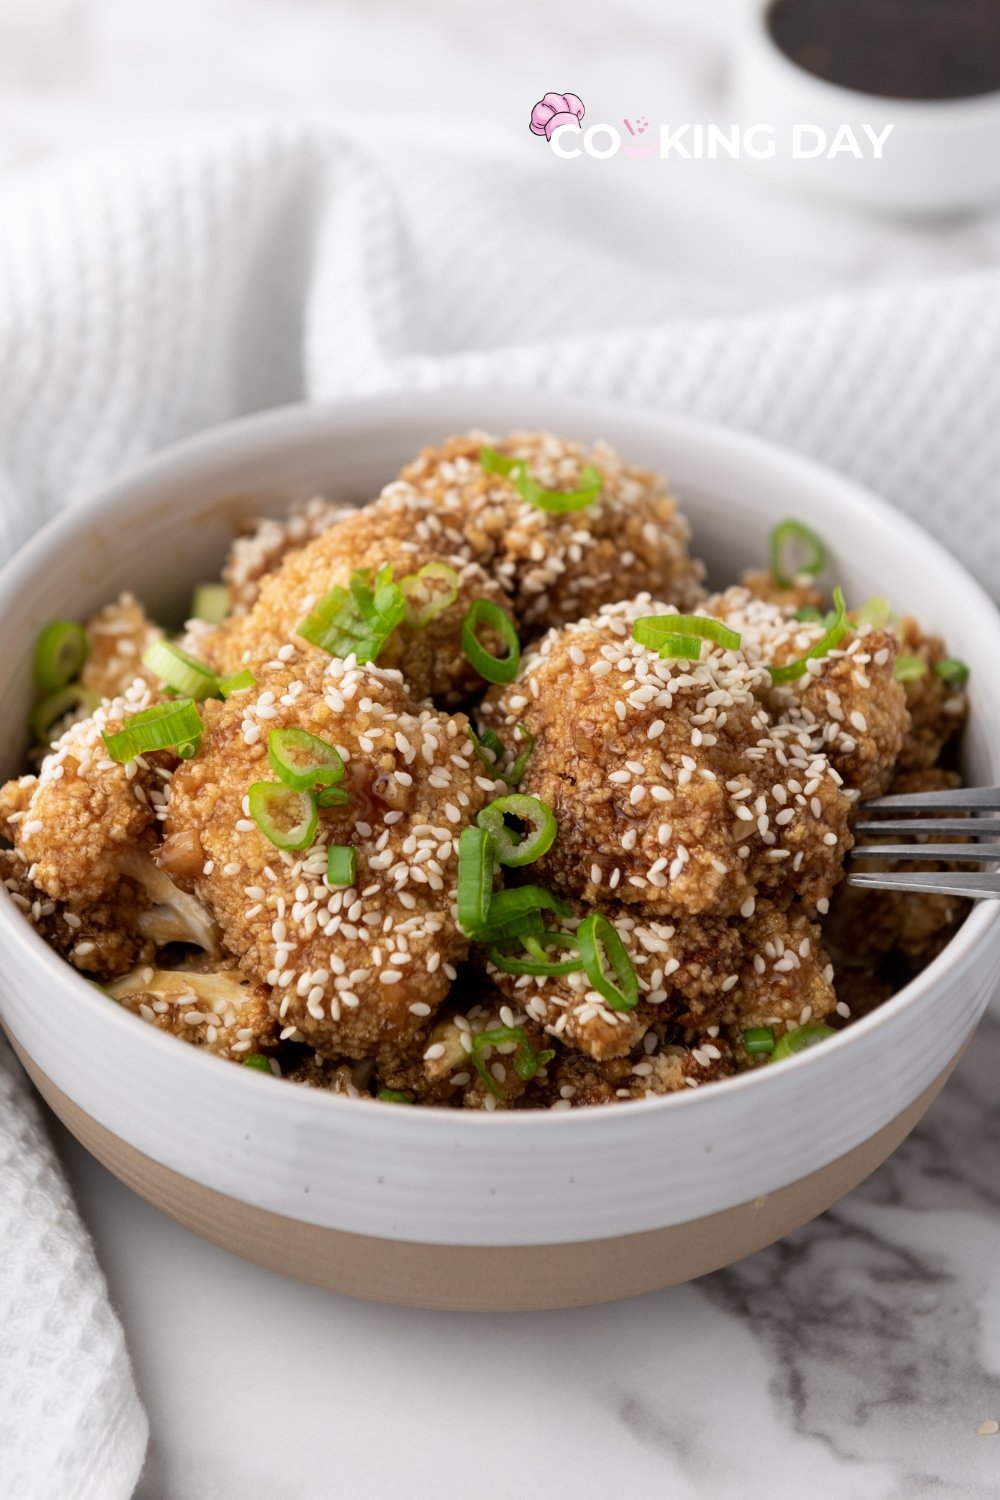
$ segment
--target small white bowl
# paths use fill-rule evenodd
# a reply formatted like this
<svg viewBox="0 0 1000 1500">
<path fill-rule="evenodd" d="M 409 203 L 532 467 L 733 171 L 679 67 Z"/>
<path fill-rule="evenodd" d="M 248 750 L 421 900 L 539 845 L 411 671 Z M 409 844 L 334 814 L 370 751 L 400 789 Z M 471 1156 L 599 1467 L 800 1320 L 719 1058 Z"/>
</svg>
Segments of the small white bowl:
<svg viewBox="0 0 1000 1500">
<path fill-rule="evenodd" d="M 977 1024 L 1000 974 L 1000 903 L 977 906 L 945 952 L 904 991 L 833 1040 L 783 1064 L 678 1096 L 576 1112 L 496 1114 L 383 1107 L 284 1084 L 218 1060 L 152 1028 L 95 991 L 46 945 L 7 899 L 0 899 L 0 1015 L 42 1092 L 82 1141 L 136 1190 L 202 1234 L 266 1265 L 359 1295 L 442 1307 L 541 1307 L 611 1299 L 701 1274 L 758 1248 L 821 1211 L 879 1163 L 918 1119 Z M 717 579 L 764 558 L 767 533 L 777 519 L 795 514 L 829 540 L 832 572 L 854 600 L 884 593 L 946 636 L 951 650 L 971 664 L 972 717 L 964 752 L 969 780 L 1000 784 L 1000 621 L 992 604 L 955 561 L 913 524 L 846 480 L 749 437 L 651 413 L 549 395 L 467 391 L 376 398 L 296 408 L 242 421 L 171 449 L 48 526 L 0 575 L 1 775 L 14 776 L 23 765 L 33 643 L 48 618 L 81 616 L 128 586 L 164 619 L 181 616 L 193 584 L 215 574 L 238 518 L 281 509 L 318 490 L 361 502 L 375 493 L 420 446 L 466 428 L 543 428 L 589 440 L 604 436 L 632 460 L 667 472 Z"/>
<path fill-rule="evenodd" d="M 816 190 L 871 208 L 907 215 L 952 215 L 981 209 L 1000 200 L 1000 92 L 965 98 L 937 100 L 901 100 L 840 87 L 809 72 L 790 59 L 775 42 L 766 23 L 771 0 L 748 0 L 733 55 L 732 117 L 745 128 L 758 122 L 774 126 L 777 149 L 773 158 L 754 162 L 753 166 L 803 191 Z M 829 143 L 846 123 L 863 142 L 862 125 L 868 124 L 878 133 L 892 124 L 881 161 L 874 159 L 870 147 L 862 160 L 849 155 L 811 159 L 793 158 L 788 147 L 794 125 L 814 125 L 823 130 Z"/>
</svg>

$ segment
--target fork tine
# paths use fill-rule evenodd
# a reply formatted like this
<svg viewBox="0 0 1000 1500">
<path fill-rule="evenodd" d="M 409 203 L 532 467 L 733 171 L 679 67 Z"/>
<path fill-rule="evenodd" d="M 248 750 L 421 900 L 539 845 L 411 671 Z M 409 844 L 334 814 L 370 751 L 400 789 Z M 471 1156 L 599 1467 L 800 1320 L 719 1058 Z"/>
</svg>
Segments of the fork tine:
<svg viewBox="0 0 1000 1500">
<path fill-rule="evenodd" d="M 944 872 L 892 872 L 850 873 L 847 878 L 849 885 L 871 889 L 949 895 L 974 899 L 1000 899 L 1000 873 L 982 872 Z"/>
<path fill-rule="evenodd" d="M 897 820 L 878 820 L 858 822 L 854 827 L 855 834 L 864 835 L 908 835 L 912 834 L 963 835 L 971 837 L 1000 837 L 1000 819 L 980 818 L 906 818 Z"/>
<path fill-rule="evenodd" d="M 883 858 L 893 860 L 911 860 L 916 859 L 946 862 L 970 862 L 995 863 L 1000 861 L 1000 846 L 985 844 L 882 844 L 875 843 L 867 845 L 856 845 L 851 852 L 851 858 L 856 859 Z"/>
<path fill-rule="evenodd" d="M 979 788 L 971 787 L 952 790 L 907 794 L 895 794 L 871 800 L 861 804 L 862 810 L 875 812 L 927 811 L 947 812 L 964 810 L 973 811 L 1000 812 L 1000 787 Z"/>
</svg>

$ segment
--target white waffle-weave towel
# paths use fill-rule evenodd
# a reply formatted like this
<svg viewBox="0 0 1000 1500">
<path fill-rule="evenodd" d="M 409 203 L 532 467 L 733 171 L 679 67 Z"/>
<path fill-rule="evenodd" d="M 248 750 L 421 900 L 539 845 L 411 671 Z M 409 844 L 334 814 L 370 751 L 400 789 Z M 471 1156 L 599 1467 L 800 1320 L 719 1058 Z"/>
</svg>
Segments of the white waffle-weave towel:
<svg viewBox="0 0 1000 1500">
<path fill-rule="evenodd" d="M 297 128 L 257 126 L 137 157 L 62 164 L 5 189 L 0 210 L 0 541 L 9 552 L 38 522 L 144 454 L 193 430 L 269 404 L 400 387 L 497 383 L 600 394 L 747 427 L 812 455 L 873 486 L 940 536 L 989 587 L 1000 576 L 1000 271 L 801 306 L 736 312 L 730 288 L 707 289 L 669 272 L 671 253 L 644 242 L 641 221 L 595 219 L 593 189 L 556 176 L 560 166 L 544 151 L 518 172 L 497 161 L 381 150 L 347 141 L 314 123 Z M 120 1499 L 132 1491 L 146 1431 L 102 1281 L 29 1099 L 7 1058 L 0 1068 L 0 1449 L 4 1492 L 23 1500 Z"/>
</svg>

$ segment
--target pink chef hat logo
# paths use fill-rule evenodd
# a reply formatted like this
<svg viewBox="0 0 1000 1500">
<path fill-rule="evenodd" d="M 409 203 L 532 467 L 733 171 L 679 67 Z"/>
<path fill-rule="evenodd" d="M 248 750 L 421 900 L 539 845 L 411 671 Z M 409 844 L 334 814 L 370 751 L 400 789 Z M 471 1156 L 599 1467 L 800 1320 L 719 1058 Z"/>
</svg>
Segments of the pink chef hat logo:
<svg viewBox="0 0 1000 1500">
<path fill-rule="evenodd" d="M 586 110 L 581 99 L 573 93 L 561 93 L 549 92 L 532 107 L 529 125 L 530 131 L 537 135 L 544 135 L 550 142 L 555 131 L 562 126 L 569 125 L 578 128 Z"/>
</svg>

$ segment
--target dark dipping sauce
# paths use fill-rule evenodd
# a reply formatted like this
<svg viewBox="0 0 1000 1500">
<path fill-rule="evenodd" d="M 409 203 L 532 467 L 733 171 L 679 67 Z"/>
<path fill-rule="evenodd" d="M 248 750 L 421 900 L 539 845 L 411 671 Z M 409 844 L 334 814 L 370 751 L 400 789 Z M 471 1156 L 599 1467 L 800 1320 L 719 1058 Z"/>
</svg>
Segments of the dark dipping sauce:
<svg viewBox="0 0 1000 1500">
<path fill-rule="evenodd" d="M 804 70 L 841 87 L 895 99 L 944 100 L 970 97 L 1000 90 L 1000 0 L 773 0 L 767 14 L 768 31 L 781 51 Z"/>
</svg>

